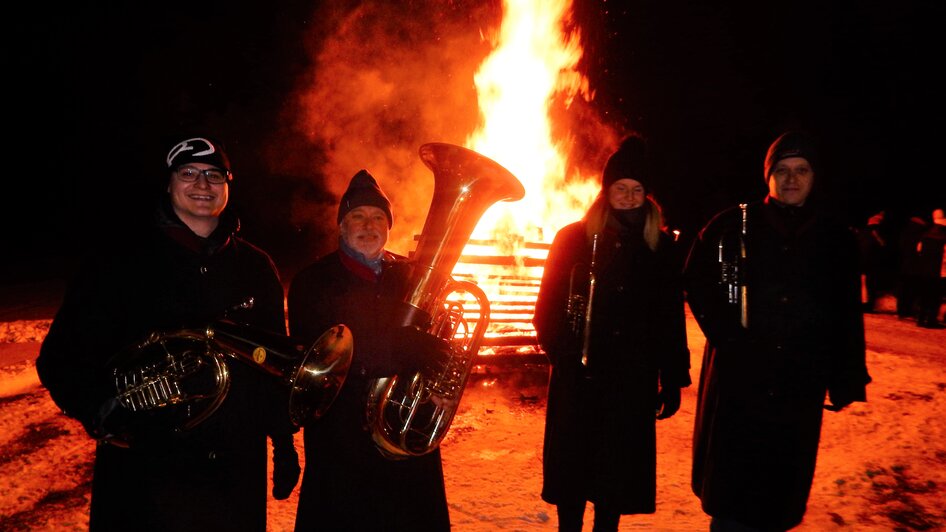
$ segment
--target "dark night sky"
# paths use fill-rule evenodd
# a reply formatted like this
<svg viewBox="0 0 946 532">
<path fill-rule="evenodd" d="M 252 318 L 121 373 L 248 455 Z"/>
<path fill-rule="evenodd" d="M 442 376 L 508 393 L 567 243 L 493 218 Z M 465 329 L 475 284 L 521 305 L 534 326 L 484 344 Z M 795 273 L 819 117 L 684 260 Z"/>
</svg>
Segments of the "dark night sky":
<svg viewBox="0 0 946 532">
<path fill-rule="evenodd" d="M 64 275 L 90 246 L 129 239 L 146 210 L 148 196 L 161 188 L 161 162 L 170 137 L 193 130 L 212 130 L 227 142 L 240 183 L 232 191 L 247 237 L 270 251 L 286 276 L 323 249 L 326 229 L 293 223 L 285 205 L 301 197 L 334 213 L 333 199 L 316 174 L 297 169 L 318 166 L 319 151 L 295 152 L 281 141 L 288 133 L 285 111 L 295 85 L 315 68 L 311 57 L 342 16 L 359 6 L 357 1 L 292 2 L 224 1 L 178 3 L 130 2 L 70 3 L 60 8 L 37 4 L 6 24 L 4 50 L 6 167 L 0 231 L 6 247 L 2 281 Z M 866 2 L 774 1 L 693 2 L 576 0 L 576 15 L 584 36 L 585 72 L 596 92 L 592 106 L 615 127 L 643 132 L 658 155 L 661 182 L 656 189 L 672 224 L 691 236 L 716 209 L 765 194 L 760 167 L 767 144 L 784 128 L 803 128 L 815 134 L 823 147 L 825 192 L 853 224 L 883 208 L 897 221 L 915 208 L 927 215 L 933 199 L 946 197 L 938 170 L 944 107 L 935 69 L 942 64 L 940 37 L 944 9 L 935 1 Z M 430 22 L 460 19 L 482 1 L 398 1 L 400 10 Z M 414 21 L 404 32 L 425 32 L 424 21 Z M 295 162 L 273 166 L 282 149 Z"/>
</svg>

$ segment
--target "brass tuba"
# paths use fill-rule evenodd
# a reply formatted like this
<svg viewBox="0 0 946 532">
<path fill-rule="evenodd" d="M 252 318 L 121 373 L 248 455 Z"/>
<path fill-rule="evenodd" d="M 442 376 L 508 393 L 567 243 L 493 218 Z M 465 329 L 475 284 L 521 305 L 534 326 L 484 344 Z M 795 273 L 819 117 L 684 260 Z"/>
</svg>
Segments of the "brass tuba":
<svg viewBox="0 0 946 532">
<path fill-rule="evenodd" d="M 448 431 L 489 321 L 489 302 L 481 289 L 472 282 L 453 280 L 451 273 L 477 223 L 488 208 L 498 201 L 513 201 L 521 199 L 525 193 L 524 187 L 511 173 L 493 160 L 463 147 L 441 143 L 431 143 L 420 146 L 419 156 L 435 176 L 435 189 L 424 227 L 412 257 L 403 301 L 395 321 L 399 325 L 417 327 L 422 331 L 447 341 L 450 346 L 450 359 L 443 367 L 402 375 L 376 379 L 370 383 L 367 416 L 372 439 L 384 456 L 395 459 L 423 455 L 435 450 Z M 465 292 L 473 296 L 478 302 L 479 316 L 474 327 L 465 319 L 462 303 L 447 300 L 452 294 Z"/>
<path fill-rule="evenodd" d="M 347 376 L 352 356 L 352 334 L 345 325 L 338 324 L 325 331 L 313 344 L 307 347 L 289 337 L 254 328 L 225 319 L 214 323 L 202 330 L 186 329 L 169 332 L 154 332 L 143 342 L 117 355 L 110 364 L 119 405 L 132 413 L 129 426 L 103 438 L 106 442 L 126 448 L 136 437 L 136 427 L 147 427 L 148 433 L 190 430 L 211 416 L 225 400 L 232 377 L 227 361 L 237 360 L 277 378 L 289 391 L 289 415 L 293 423 L 300 426 L 307 420 L 321 417 L 332 404 Z"/>
</svg>

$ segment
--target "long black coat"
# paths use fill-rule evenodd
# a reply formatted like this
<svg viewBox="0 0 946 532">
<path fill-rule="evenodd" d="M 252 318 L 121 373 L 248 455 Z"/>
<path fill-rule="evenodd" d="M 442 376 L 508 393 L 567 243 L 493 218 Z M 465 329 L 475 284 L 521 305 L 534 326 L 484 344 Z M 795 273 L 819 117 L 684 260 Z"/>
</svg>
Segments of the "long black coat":
<svg viewBox="0 0 946 532">
<path fill-rule="evenodd" d="M 202 241 L 164 208 L 160 211 L 161 226 L 141 235 L 130 250 L 110 250 L 89 261 L 74 279 L 43 343 L 37 362 L 38 375 L 56 403 L 67 414 L 89 426 L 100 404 L 116 395 L 107 360 L 118 352 L 145 339 L 150 332 L 205 326 L 251 296 L 255 299 L 254 307 L 230 312 L 230 318 L 285 335 L 282 286 L 269 255 L 234 235 L 238 223 L 228 216 L 208 241 Z M 266 525 L 267 483 L 267 434 L 290 439 L 296 429 L 289 423 L 287 393 L 276 386 L 276 380 L 258 370 L 230 360 L 232 383 L 225 400 L 215 413 L 194 428 L 179 434 L 157 434 L 126 449 L 103 443 L 97 446 L 93 479 L 90 522 L 91 530 L 192 530 L 265 531 Z"/>
<path fill-rule="evenodd" d="M 352 330 L 354 350 L 351 369 L 335 402 L 323 417 L 304 426 L 305 464 L 296 519 L 296 531 L 329 530 L 378 531 L 387 530 L 441 531 L 450 529 L 440 451 L 401 460 L 390 460 L 381 455 L 366 428 L 367 391 L 371 379 L 393 376 L 398 367 L 391 345 L 392 312 L 386 282 L 403 282 L 389 269 L 382 283 L 364 266 L 347 257 L 343 263 L 342 252 L 337 250 L 303 270 L 293 279 L 288 294 L 288 316 L 291 336 L 312 341 L 334 324 L 343 323 Z"/>
<path fill-rule="evenodd" d="M 737 307 L 725 303 L 724 287 L 720 285 L 719 244 L 721 236 L 726 257 L 737 243 L 742 214 L 737 207 L 720 213 L 706 226 L 695 241 L 685 268 L 688 302 L 707 339 L 699 385 L 693 456 L 692 487 L 709 516 L 733 519 L 751 526 L 787 529 L 802 522 L 815 467 L 826 389 L 834 399 L 863 401 L 869 377 L 865 365 L 865 345 L 855 236 L 848 228 L 811 208 L 783 207 L 769 200 L 748 205 L 746 246 L 747 330 L 740 327 Z"/>
<path fill-rule="evenodd" d="M 553 504 L 584 500 L 607 506 L 623 514 L 655 512 L 656 474 L 655 408 L 658 385 L 681 388 L 690 384 L 682 285 L 679 277 L 680 269 L 670 237 L 663 233 L 656 251 L 651 251 L 641 239 L 606 231 L 600 238 L 596 260 L 589 371 L 581 370 L 581 340 L 569 327 L 566 312 L 571 274 L 576 271 L 573 292 L 584 295 L 588 293 L 587 268 L 592 254 L 582 221 L 559 230 L 550 249 L 535 310 L 534 323 L 539 341 L 551 363 L 543 459 L 543 500 Z"/>
</svg>

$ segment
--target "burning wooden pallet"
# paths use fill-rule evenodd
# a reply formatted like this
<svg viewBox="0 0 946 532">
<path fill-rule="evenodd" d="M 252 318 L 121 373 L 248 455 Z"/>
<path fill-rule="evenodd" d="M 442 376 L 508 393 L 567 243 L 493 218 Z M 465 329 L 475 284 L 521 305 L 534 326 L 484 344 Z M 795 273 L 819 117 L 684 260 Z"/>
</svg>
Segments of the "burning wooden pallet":
<svg viewBox="0 0 946 532">
<path fill-rule="evenodd" d="M 486 294 L 490 304 L 490 322 L 480 347 L 480 357 L 492 363 L 508 358 L 516 363 L 531 361 L 544 362 L 545 357 L 538 345 L 532 321 L 536 301 L 549 245 L 541 243 L 526 243 L 513 255 L 479 254 L 465 254 L 461 256 L 453 272 L 454 279 L 475 282 Z M 494 241 L 471 240 L 469 246 L 494 250 L 498 247 Z M 463 304 L 469 317 L 474 319 L 480 311 L 475 301 Z"/>
</svg>

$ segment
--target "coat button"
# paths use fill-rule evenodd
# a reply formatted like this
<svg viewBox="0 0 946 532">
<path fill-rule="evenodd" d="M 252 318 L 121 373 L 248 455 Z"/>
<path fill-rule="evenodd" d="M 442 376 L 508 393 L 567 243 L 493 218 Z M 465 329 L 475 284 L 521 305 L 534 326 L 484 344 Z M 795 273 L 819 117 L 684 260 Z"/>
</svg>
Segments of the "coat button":
<svg viewBox="0 0 946 532">
<path fill-rule="evenodd" d="M 216 460 L 217 456 L 215 452 L 216 451 L 210 451 L 208 454 L 208 459 L 211 460 Z"/>
<path fill-rule="evenodd" d="M 201 266 L 199 270 L 201 274 L 205 275 L 207 273 L 208 269 L 206 266 Z"/>
<path fill-rule="evenodd" d="M 623 285 L 620 285 L 616 287 L 616 291 L 619 292 L 623 292 L 624 290 L 624 289 Z"/>
</svg>

